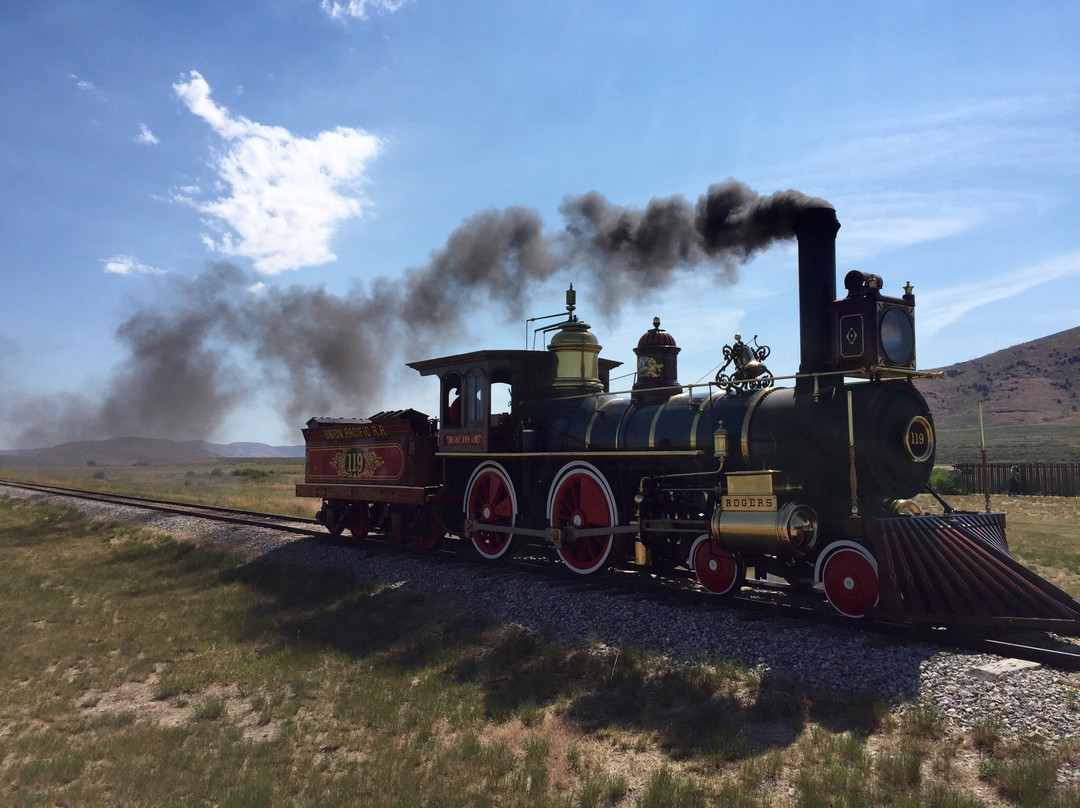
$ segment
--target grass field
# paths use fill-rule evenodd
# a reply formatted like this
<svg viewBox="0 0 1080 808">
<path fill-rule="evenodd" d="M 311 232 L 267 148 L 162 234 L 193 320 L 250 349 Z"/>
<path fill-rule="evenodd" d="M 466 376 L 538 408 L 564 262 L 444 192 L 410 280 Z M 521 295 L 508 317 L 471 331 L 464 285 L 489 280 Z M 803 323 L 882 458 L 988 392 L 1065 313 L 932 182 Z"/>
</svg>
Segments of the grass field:
<svg viewBox="0 0 1080 808">
<path fill-rule="evenodd" d="M 1021 805 L 1080 806 L 1080 789 L 1056 781 L 1060 768 L 1080 765 L 1080 744 L 1003 741 L 991 714 L 967 737 L 952 736 L 934 704 L 912 704 L 897 712 L 869 697 L 843 701 L 720 659 L 679 667 L 631 648 L 561 647 L 533 634 L 382 585 L 362 585 L 335 572 L 312 573 L 232 556 L 124 526 L 96 523 L 71 510 L 0 500 L 0 805 L 445 806 L 932 806 Z M 1010 541 L 1020 558 L 1075 583 L 1080 556 L 1072 545 L 1080 501 L 994 497 L 1009 515 Z M 247 460 L 211 477 L 198 496 L 220 504 L 267 501 L 266 510 L 284 510 L 288 476 L 303 473 L 283 463 L 263 478 L 231 470 L 265 466 Z M 141 493 L 188 489 L 188 470 L 142 470 Z M 981 498 L 957 498 L 956 505 L 982 507 Z M 97 484 L 119 483 L 107 468 Z"/>
<path fill-rule="evenodd" d="M 304 481 L 304 458 L 242 459 L 222 458 L 220 462 L 165 466 L 79 466 L 52 468 L 20 467 L 0 467 L 0 478 L 100 491 L 161 498 L 204 505 L 231 507 L 290 515 L 312 516 L 319 507 L 317 500 L 295 498 L 295 484 Z"/>
<path fill-rule="evenodd" d="M 984 429 L 988 455 L 992 462 L 1010 463 L 1061 462 L 1080 462 L 1080 430 L 1074 420 L 1068 421 L 1026 425 L 1022 427 L 989 425 Z M 946 421 L 936 423 L 936 463 L 944 465 L 981 461 L 981 436 L 977 426 L 956 426 Z"/>
</svg>

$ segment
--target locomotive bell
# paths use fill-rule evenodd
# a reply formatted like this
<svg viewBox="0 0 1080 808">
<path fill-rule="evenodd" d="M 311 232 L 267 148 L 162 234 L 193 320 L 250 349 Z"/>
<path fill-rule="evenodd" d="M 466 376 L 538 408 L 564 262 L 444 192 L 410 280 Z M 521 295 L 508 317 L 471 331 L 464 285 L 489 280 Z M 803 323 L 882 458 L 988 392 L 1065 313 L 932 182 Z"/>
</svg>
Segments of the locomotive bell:
<svg viewBox="0 0 1080 808">
<path fill-rule="evenodd" d="M 755 378 L 767 372 L 767 368 L 757 359 L 753 359 L 743 366 L 742 371 L 742 375 L 746 378 Z"/>
<path fill-rule="evenodd" d="M 741 379 L 752 379 L 769 372 L 767 368 L 756 356 L 749 346 L 741 341 L 741 334 L 737 333 L 734 336 L 739 354 L 740 361 L 738 365 L 737 377 Z"/>
</svg>

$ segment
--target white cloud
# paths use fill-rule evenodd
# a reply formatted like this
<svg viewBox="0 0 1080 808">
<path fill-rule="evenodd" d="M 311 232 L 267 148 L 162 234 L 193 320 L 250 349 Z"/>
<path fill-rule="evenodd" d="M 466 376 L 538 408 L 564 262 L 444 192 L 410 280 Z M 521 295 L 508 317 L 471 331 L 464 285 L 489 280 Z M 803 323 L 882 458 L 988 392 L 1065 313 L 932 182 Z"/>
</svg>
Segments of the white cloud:
<svg viewBox="0 0 1080 808">
<path fill-rule="evenodd" d="M 804 159 L 799 173 L 830 182 L 847 181 L 865 185 L 868 181 L 904 177 L 921 177 L 924 182 L 955 188 L 957 177 L 973 172 L 977 174 L 993 169 L 1014 170 L 1019 167 L 1056 170 L 1075 169 L 1080 162 L 1080 137 L 1072 123 L 1077 102 L 1071 96 L 1059 98 L 1037 96 L 1028 98 L 1005 98 L 933 110 L 910 118 L 886 120 L 868 124 L 862 134 L 824 146 Z"/>
<path fill-rule="evenodd" d="M 934 290 L 924 293 L 920 302 L 921 337 L 934 335 L 975 308 L 1015 297 L 1035 287 L 1072 275 L 1080 275 L 1080 250 L 1046 259 L 1035 265 L 1025 267 L 995 276 L 982 277 L 978 283 Z"/>
<path fill-rule="evenodd" d="M 97 88 L 91 81 L 82 79 L 74 74 L 69 74 L 69 77 L 75 81 L 77 88 L 85 92 L 92 93 L 97 93 Z"/>
<path fill-rule="evenodd" d="M 323 11 L 332 18 L 344 21 L 350 18 L 362 20 L 367 18 L 370 11 L 381 13 L 392 13 L 400 9 L 408 0 L 321 0 L 320 5 Z"/>
<path fill-rule="evenodd" d="M 830 200 L 842 214 L 842 228 L 837 247 L 846 260 L 864 260 L 888 251 L 936 240 L 957 236 L 982 225 L 996 217 L 1006 215 L 1021 209 L 1032 210 L 1039 202 L 1028 194 L 1003 191 L 991 192 L 981 189 L 952 189 L 948 191 L 871 191 L 833 196 Z"/>
<path fill-rule="evenodd" d="M 155 145 L 159 143 L 159 140 L 146 125 L 145 123 L 140 123 L 140 132 L 136 139 L 136 142 L 146 145 Z"/>
<path fill-rule="evenodd" d="M 163 270 L 147 265 L 141 263 L 132 256 L 123 254 L 117 254 L 103 261 L 105 273 L 125 275 L 138 274 L 164 274 Z"/>
<path fill-rule="evenodd" d="M 228 144 L 228 151 L 213 164 L 226 195 L 211 201 L 198 201 L 185 195 L 176 195 L 210 218 L 208 224 L 221 234 L 218 238 L 203 234 L 204 243 L 221 253 L 252 258 L 257 271 L 268 274 L 337 260 L 329 245 L 342 221 L 362 215 L 365 200 L 359 191 L 367 162 L 379 152 L 382 142 L 375 136 L 358 129 L 343 127 L 321 132 L 312 139 L 298 136 L 281 127 L 261 124 L 233 114 L 213 101 L 209 85 L 197 71 L 193 71 L 173 88 L 191 112 L 205 120 Z"/>
</svg>

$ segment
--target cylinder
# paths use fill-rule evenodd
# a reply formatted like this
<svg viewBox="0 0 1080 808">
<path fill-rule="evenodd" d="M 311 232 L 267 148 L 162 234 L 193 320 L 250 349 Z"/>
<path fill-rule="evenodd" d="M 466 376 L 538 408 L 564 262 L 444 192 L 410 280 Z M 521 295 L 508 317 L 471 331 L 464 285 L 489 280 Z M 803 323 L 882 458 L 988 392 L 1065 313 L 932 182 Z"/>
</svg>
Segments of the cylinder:
<svg viewBox="0 0 1080 808">
<path fill-rule="evenodd" d="M 710 521 L 711 536 L 727 551 L 733 553 L 767 554 L 787 558 L 800 557 L 813 548 L 817 537 L 817 517 L 813 510 L 804 504 L 789 503 L 777 510 L 715 510 Z"/>
</svg>

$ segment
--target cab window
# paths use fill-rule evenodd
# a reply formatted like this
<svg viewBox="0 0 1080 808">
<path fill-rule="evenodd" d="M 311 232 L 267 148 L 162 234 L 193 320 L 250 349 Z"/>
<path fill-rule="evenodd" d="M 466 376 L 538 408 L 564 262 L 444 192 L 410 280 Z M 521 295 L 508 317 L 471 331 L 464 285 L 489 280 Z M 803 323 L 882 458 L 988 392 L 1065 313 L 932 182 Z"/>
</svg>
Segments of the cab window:
<svg viewBox="0 0 1080 808">
<path fill-rule="evenodd" d="M 512 400 L 511 372 L 507 369 L 497 369 L 492 372 L 489 390 L 491 417 L 492 426 L 507 425 L 510 421 L 510 415 L 513 409 Z"/>
<path fill-rule="evenodd" d="M 462 385 L 460 373 L 448 373 L 443 380 L 443 389 L 441 405 L 442 409 L 442 426 L 456 428 L 462 426 L 461 399 L 461 389 Z"/>
<path fill-rule="evenodd" d="M 465 425 L 471 425 L 482 424 L 485 417 L 486 408 L 484 399 L 485 391 L 485 382 L 484 375 L 478 371 L 474 371 L 467 376 L 465 380 L 464 407 Z"/>
</svg>

